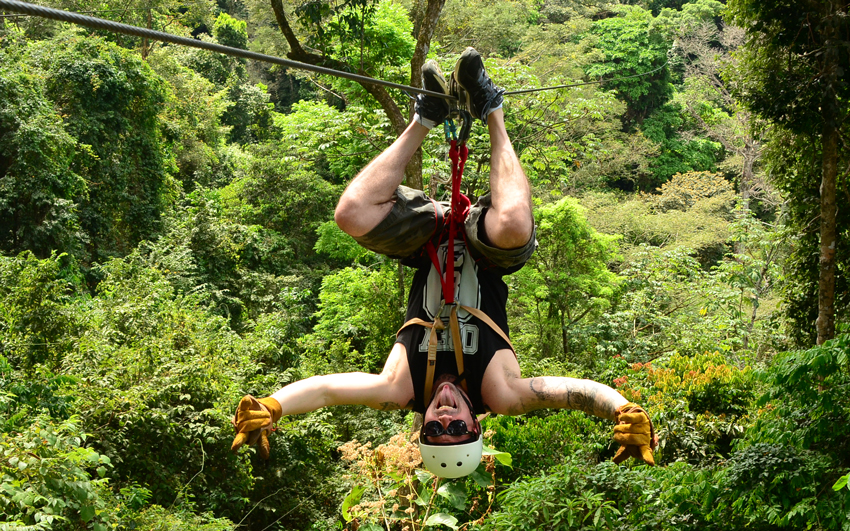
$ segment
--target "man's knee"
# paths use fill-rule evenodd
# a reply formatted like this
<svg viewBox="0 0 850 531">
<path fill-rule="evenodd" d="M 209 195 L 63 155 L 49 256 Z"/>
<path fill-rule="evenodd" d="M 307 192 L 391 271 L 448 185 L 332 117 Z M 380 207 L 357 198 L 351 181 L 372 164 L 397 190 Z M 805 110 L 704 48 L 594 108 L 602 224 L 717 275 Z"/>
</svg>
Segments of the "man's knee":
<svg viewBox="0 0 850 531">
<path fill-rule="evenodd" d="M 485 222 L 487 230 L 487 236 L 493 245 L 502 249 L 515 249 L 526 245 L 532 236 L 534 224 L 530 209 L 522 206 L 518 206 L 504 210 L 488 212 Z"/>
<path fill-rule="evenodd" d="M 369 201 L 364 201 L 355 194 L 343 194 L 334 212 L 334 219 L 341 230 L 355 238 L 366 235 L 381 223 L 391 211 L 396 201 L 392 200 L 377 204 Z"/>
<path fill-rule="evenodd" d="M 343 195 L 336 207 L 334 214 L 334 219 L 336 223 L 342 231 L 354 237 L 360 236 L 366 232 L 362 230 L 361 221 L 358 216 L 358 212 L 362 213 L 364 207 L 351 199 Z"/>
</svg>

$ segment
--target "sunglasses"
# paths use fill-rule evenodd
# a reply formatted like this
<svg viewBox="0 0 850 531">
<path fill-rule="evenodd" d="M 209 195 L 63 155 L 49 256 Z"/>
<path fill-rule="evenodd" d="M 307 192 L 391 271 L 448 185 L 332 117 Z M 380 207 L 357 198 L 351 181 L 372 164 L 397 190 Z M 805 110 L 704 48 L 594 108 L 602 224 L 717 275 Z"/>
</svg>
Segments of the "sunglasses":
<svg viewBox="0 0 850 531">
<path fill-rule="evenodd" d="M 441 422 L 435 420 L 424 424 L 421 430 L 421 434 L 430 437 L 438 437 L 445 434 L 451 436 L 476 435 L 475 433 L 468 430 L 466 423 L 462 420 L 452 420 L 445 429 Z"/>
</svg>

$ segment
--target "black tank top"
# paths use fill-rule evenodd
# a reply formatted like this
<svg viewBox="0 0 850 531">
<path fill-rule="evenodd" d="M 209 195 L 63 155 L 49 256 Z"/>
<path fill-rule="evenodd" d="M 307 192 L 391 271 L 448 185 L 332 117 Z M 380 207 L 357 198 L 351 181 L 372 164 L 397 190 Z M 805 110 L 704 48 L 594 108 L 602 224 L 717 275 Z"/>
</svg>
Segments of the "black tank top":
<svg viewBox="0 0 850 531">
<path fill-rule="evenodd" d="M 508 289 L 502 277 L 512 271 L 486 266 L 482 259 L 475 261 L 460 237 L 455 243 L 455 300 L 463 305 L 481 310 L 495 322 L 508 335 L 506 308 Z M 464 355 L 464 369 L 469 397 L 477 413 L 482 413 L 487 409 L 482 401 L 481 384 L 485 371 L 497 350 L 510 348 L 509 344 L 487 325 L 467 312 L 459 309 L 458 316 Z M 408 301 L 406 321 L 416 317 L 432 323 L 443 304 L 442 288 L 438 273 L 424 251 L 404 260 L 404 264 L 417 268 Z M 431 397 L 423 397 L 427 365 L 428 329 L 419 325 L 410 325 L 399 333 L 397 340 L 405 346 L 414 389 L 414 410 L 423 414 Z M 446 374 L 458 375 L 448 319 L 449 309 L 444 307 L 442 316 L 446 329 L 440 332 L 435 371 L 435 380 Z M 441 263 L 445 263 L 447 244 L 445 240 L 436 250 Z"/>
</svg>

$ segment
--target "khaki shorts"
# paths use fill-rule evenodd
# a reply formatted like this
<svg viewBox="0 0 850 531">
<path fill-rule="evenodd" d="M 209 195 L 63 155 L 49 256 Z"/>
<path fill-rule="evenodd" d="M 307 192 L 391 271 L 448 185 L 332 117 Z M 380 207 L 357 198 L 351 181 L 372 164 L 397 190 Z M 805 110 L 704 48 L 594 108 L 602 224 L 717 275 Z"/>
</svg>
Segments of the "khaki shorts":
<svg viewBox="0 0 850 531">
<path fill-rule="evenodd" d="M 445 215 L 449 208 L 449 204 L 436 202 L 421 191 L 404 186 L 399 186 L 396 192 L 394 206 L 388 215 L 369 233 L 354 239 L 362 246 L 377 253 L 400 259 L 407 258 L 416 253 L 436 234 L 440 233 L 445 225 Z M 483 196 L 473 205 L 465 222 L 466 241 L 474 258 L 483 257 L 493 266 L 506 269 L 518 269 L 529 259 L 537 247 L 536 228 L 528 243 L 520 248 L 507 250 L 493 247 L 483 242 L 481 238 L 483 215 L 491 205 L 490 194 Z"/>
</svg>

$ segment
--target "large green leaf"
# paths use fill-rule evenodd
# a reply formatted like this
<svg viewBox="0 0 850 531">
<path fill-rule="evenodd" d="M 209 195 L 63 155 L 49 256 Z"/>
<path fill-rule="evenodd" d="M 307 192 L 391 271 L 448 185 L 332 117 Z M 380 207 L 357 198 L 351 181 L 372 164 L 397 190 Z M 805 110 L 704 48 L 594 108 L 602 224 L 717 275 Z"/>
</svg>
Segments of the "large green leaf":
<svg viewBox="0 0 850 531">
<path fill-rule="evenodd" d="M 350 522 L 353 518 L 353 516 L 350 512 L 350 508 L 358 504 L 359 503 L 366 488 L 365 486 L 355 485 L 343 501 L 341 509 L 342 515 L 346 522 Z"/>
<path fill-rule="evenodd" d="M 495 457 L 498 462 L 505 466 L 511 467 L 512 463 L 512 457 L 509 453 L 496 450 L 492 448 L 485 446 L 482 451 L 483 455 L 490 455 Z"/>
<path fill-rule="evenodd" d="M 453 507 L 459 510 L 464 510 L 466 506 L 466 502 L 467 494 L 465 488 L 459 483 L 452 482 L 450 483 L 445 483 L 438 489 L 437 494 L 444 498 L 446 498 Z"/>
<path fill-rule="evenodd" d="M 481 463 L 476 470 L 472 472 L 470 476 L 480 487 L 485 488 L 489 487 L 492 483 L 492 479 L 491 475 L 486 472 L 486 465 Z"/>
<path fill-rule="evenodd" d="M 457 522 L 458 522 L 457 518 L 447 514 L 443 513 L 436 513 L 429 517 L 425 524 L 426 528 L 428 526 L 444 525 L 454 530 L 458 529 Z"/>
<path fill-rule="evenodd" d="M 88 505 L 83 507 L 80 511 L 80 517 L 84 522 L 88 523 L 95 515 L 95 510 L 94 506 Z"/>
</svg>

